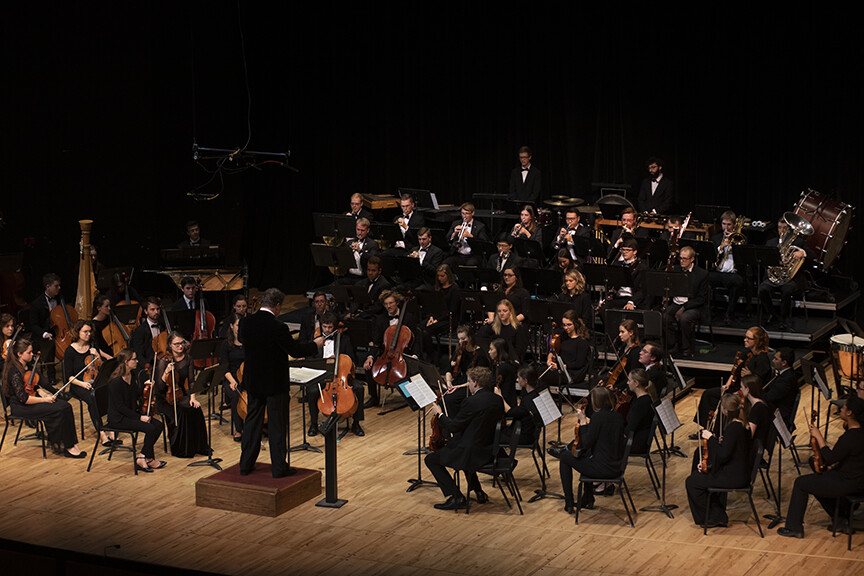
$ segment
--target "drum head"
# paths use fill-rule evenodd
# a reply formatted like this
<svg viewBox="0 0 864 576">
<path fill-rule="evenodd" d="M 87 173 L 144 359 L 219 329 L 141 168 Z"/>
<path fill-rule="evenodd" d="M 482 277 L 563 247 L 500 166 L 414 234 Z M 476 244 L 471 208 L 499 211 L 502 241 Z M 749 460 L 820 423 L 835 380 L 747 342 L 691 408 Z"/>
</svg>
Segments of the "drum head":
<svg viewBox="0 0 864 576">
<path fill-rule="evenodd" d="M 846 204 L 814 190 L 807 190 L 801 194 L 800 198 L 794 209 L 794 213 L 810 223 L 814 229 L 814 233 L 806 238 L 807 246 L 814 252 L 814 258 L 820 263 L 823 270 L 827 271 L 833 264 L 845 243 L 845 239 L 851 223 L 851 208 Z"/>
</svg>

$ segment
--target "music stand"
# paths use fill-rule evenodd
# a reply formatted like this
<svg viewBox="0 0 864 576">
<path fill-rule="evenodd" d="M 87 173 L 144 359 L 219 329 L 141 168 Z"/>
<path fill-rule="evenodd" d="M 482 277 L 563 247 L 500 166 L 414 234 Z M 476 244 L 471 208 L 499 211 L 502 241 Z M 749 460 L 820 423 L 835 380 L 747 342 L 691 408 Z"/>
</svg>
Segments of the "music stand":
<svg viewBox="0 0 864 576">
<path fill-rule="evenodd" d="M 550 270 L 539 268 L 532 268 L 520 267 L 519 272 L 522 278 L 523 285 L 536 296 L 539 294 L 545 294 L 550 295 L 559 292 L 561 287 L 561 273 L 557 270 Z"/>
<path fill-rule="evenodd" d="M 791 450 L 792 442 L 792 436 L 781 415 L 779 409 L 775 409 L 773 423 L 779 440 L 781 445 L 778 450 L 777 467 L 778 480 L 777 481 L 777 489 L 775 492 L 775 502 L 776 510 L 775 514 L 764 515 L 763 517 L 772 521 L 768 524 L 768 529 L 772 529 L 780 523 L 785 522 L 786 518 L 782 514 L 780 498 L 782 491 L 782 453 L 784 448 Z M 770 481 L 770 469 L 765 472 L 769 475 L 769 483 Z"/>
<path fill-rule="evenodd" d="M 677 508 L 677 505 L 666 503 L 666 474 L 667 466 L 666 455 L 669 450 L 666 440 L 667 434 L 672 434 L 674 439 L 674 432 L 682 426 L 675 412 L 672 402 L 672 395 L 670 394 L 654 406 L 655 413 L 658 420 L 658 428 L 663 442 L 663 446 L 659 451 L 661 457 L 662 469 L 662 487 L 660 505 L 642 507 L 640 511 L 656 511 L 663 512 L 670 519 L 674 518 L 671 511 Z M 650 452 L 650 441 L 648 448 Z"/>
<path fill-rule="evenodd" d="M 301 403 L 305 404 L 310 401 L 306 393 L 307 385 L 311 382 L 319 381 L 319 383 L 327 380 L 328 374 L 332 374 L 332 361 L 329 367 L 326 359 L 320 358 L 296 360 L 289 363 L 289 372 L 291 367 L 301 367 L 316 370 L 324 370 L 323 374 L 307 382 L 297 383 L 301 388 L 302 399 Z M 303 450 L 318 453 L 322 452 L 319 448 L 312 446 L 308 441 L 306 434 L 307 427 L 306 416 L 306 408 L 301 408 L 302 420 L 302 443 L 288 449 L 289 453 Z M 317 401 L 317 399 L 312 399 L 312 401 Z"/>
<path fill-rule="evenodd" d="M 335 237 L 350 238 L 355 236 L 356 232 L 356 222 L 354 217 L 349 215 L 337 214 L 313 213 L 313 228 L 315 236 L 324 237 Z"/>
<path fill-rule="evenodd" d="M 119 303 L 116 305 L 111 307 L 111 311 L 117 318 L 124 327 L 128 327 L 136 321 L 141 308 L 138 304 L 123 304 Z"/>
<path fill-rule="evenodd" d="M 479 267 L 465 266 L 458 265 L 455 274 L 467 285 L 473 285 L 478 288 L 483 285 L 487 286 L 501 282 L 500 273 L 493 269 Z"/>
<path fill-rule="evenodd" d="M 422 455 L 429 452 L 425 445 L 426 407 L 436 402 L 436 394 L 432 391 L 427 378 L 436 378 L 434 382 L 439 382 L 441 377 L 437 370 L 433 365 L 411 358 L 406 357 L 410 372 L 414 372 L 415 375 L 396 384 L 396 389 L 403 397 L 411 410 L 417 413 L 417 449 L 404 452 L 403 455 L 417 455 L 417 477 L 408 480 L 410 485 L 406 492 L 410 492 L 424 485 L 438 486 L 436 482 L 427 481 L 422 479 Z"/>
<path fill-rule="evenodd" d="M 311 243 L 310 248 L 314 264 L 319 267 L 330 268 L 334 268 L 338 271 L 346 271 L 356 266 L 352 249 L 347 246 L 343 246 L 335 247 L 317 243 Z"/>
<path fill-rule="evenodd" d="M 548 491 L 544 473 L 549 471 L 546 464 L 546 452 L 544 448 L 546 444 L 546 426 L 557 421 L 559 422 L 559 436 L 560 434 L 560 422 L 562 415 L 549 390 L 544 388 L 538 395 L 534 403 L 540 415 L 543 426 L 542 432 L 543 442 L 541 446 L 538 446 L 541 457 L 542 466 L 542 470 L 538 470 L 541 481 L 541 488 L 534 491 L 534 495 L 527 502 L 534 502 L 549 497 L 560 499 L 566 499 L 563 495 Z"/>
<path fill-rule="evenodd" d="M 461 313 L 463 317 L 470 318 L 477 323 L 476 319 L 479 315 L 481 323 L 486 317 L 486 311 L 483 303 L 482 296 L 483 292 L 477 291 L 470 291 L 466 290 L 461 292 L 462 302 Z"/>
<path fill-rule="evenodd" d="M 709 222 L 713 223 L 717 222 L 722 214 L 732 209 L 728 206 L 720 205 L 700 205 L 696 204 L 694 208 L 692 215 L 693 220 L 701 222 Z"/>
<path fill-rule="evenodd" d="M 373 238 L 394 244 L 398 241 L 404 241 L 401 230 L 395 223 L 382 223 L 374 222 L 371 227 L 371 234 Z"/>
<path fill-rule="evenodd" d="M 215 364 L 217 365 L 207 367 L 200 371 L 195 381 L 190 388 L 189 394 L 199 394 L 201 391 L 207 393 L 208 403 L 208 412 L 212 412 L 212 405 L 215 394 L 215 382 L 221 382 L 228 370 L 227 364 Z M 211 466 L 220 471 L 223 469 L 218 465 L 223 460 L 220 458 L 213 458 L 212 439 L 212 418 L 207 418 L 207 425 L 208 453 L 208 459 L 189 463 L 186 467 Z"/>
<path fill-rule="evenodd" d="M 437 318 L 448 317 L 450 313 L 442 293 L 438 291 L 418 290 L 413 292 L 421 310 L 423 319 L 430 317 Z"/>
<path fill-rule="evenodd" d="M 383 267 L 382 273 L 389 278 L 399 278 L 399 283 L 415 279 L 423 279 L 423 273 L 419 258 L 415 258 L 404 256 L 386 256 L 380 255 Z"/>
<path fill-rule="evenodd" d="M 497 252 L 497 245 L 491 242 L 477 238 L 468 238 L 467 241 L 468 245 L 471 249 L 471 255 L 480 255 L 484 262 L 488 259 L 489 255 Z"/>
<path fill-rule="evenodd" d="M 686 238 L 679 239 L 679 250 L 685 246 L 691 246 L 696 252 L 698 261 L 702 263 L 702 267 L 707 270 L 713 270 L 717 252 L 713 242 Z"/>
<path fill-rule="evenodd" d="M 584 263 L 582 267 L 587 286 L 603 285 L 606 300 L 610 297 L 611 293 L 610 287 L 632 287 L 631 271 L 628 266 Z"/>
<path fill-rule="evenodd" d="M 602 241 L 592 236 L 590 237 L 573 237 L 573 250 L 576 254 L 579 257 L 590 262 L 595 257 L 605 257 L 605 249 Z"/>
<path fill-rule="evenodd" d="M 535 260 L 542 265 L 544 258 L 542 247 L 538 241 L 531 239 L 527 239 L 520 236 L 513 238 L 513 248 L 519 256 Z"/>
<path fill-rule="evenodd" d="M 184 309 L 176 311 L 168 310 L 164 310 L 169 324 L 172 326 L 172 330 L 178 331 L 183 334 L 190 335 L 194 333 L 195 321 L 195 310 Z"/>
</svg>

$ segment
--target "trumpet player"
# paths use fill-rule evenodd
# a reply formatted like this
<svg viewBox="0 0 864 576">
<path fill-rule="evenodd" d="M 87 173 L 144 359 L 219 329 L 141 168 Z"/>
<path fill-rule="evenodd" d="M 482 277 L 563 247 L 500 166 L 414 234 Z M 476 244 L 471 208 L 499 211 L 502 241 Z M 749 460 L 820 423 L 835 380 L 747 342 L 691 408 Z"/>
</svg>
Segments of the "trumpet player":
<svg viewBox="0 0 864 576">
<path fill-rule="evenodd" d="M 709 271 L 709 281 L 712 288 L 721 287 L 725 288 L 728 292 L 729 301 L 725 312 L 723 324 L 727 326 L 731 325 L 733 321 L 737 302 L 745 286 L 744 280 L 736 267 L 732 252 L 732 245 L 746 243 L 746 239 L 736 227 L 737 216 L 733 211 L 726 211 L 721 216 L 721 232 L 711 237 L 717 256 L 714 269 Z"/>
<path fill-rule="evenodd" d="M 758 288 L 758 295 L 763 312 L 766 316 L 765 326 L 779 323 L 779 329 L 784 331 L 788 329 L 793 297 L 797 293 L 802 292 L 806 287 L 806 280 L 803 274 L 794 274 L 786 280 L 781 282 L 771 281 L 770 270 Z M 798 235 L 787 248 L 789 264 L 793 265 L 803 259 L 810 256 L 804 236 Z M 767 241 L 765 246 L 776 246 L 781 249 L 793 233 L 785 219 L 781 218 L 777 223 L 778 236 Z M 779 315 L 773 304 L 771 294 L 773 288 L 779 288 L 781 295 L 781 306 Z"/>
<path fill-rule="evenodd" d="M 466 202 L 460 206 L 461 218 L 452 222 L 447 234 L 447 239 L 451 244 L 453 254 L 444 261 L 453 269 L 459 265 L 476 266 L 480 264 L 480 256 L 472 253 L 472 249 L 468 244 L 468 239 L 475 238 L 488 241 L 489 237 L 485 225 L 481 222 L 474 219 L 475 209 L 474 204 Z"/>
<path fill-rule="evenodd" d="M 338 281 L 342 284 L 353 284 L 361 280 L 365 277 L 365 269 L 369 257 L 379 251 L 379 247 L 377 243 L 374 239 L 368 237 L 371 224 L 367 218 L 359 218 L 355 225 L 355 231 L 356 237 L 348 240 L 348 246 L 351 248 L 355 263 L 354 267 L 350 268 L 345 276 Z"/>
<path fill-rule="evenodd" d="M 374 215 L 371 211 L 364 207 L 362 195 L 358 193 L 353 193 L 349 200 L 350 206 L 350 210 L 346 212 L 346 216 L 352 216 L 355 220 L 355 222 L 361 218 L 365 218 L 371 222 L 374 218 Z"/>
</svg>

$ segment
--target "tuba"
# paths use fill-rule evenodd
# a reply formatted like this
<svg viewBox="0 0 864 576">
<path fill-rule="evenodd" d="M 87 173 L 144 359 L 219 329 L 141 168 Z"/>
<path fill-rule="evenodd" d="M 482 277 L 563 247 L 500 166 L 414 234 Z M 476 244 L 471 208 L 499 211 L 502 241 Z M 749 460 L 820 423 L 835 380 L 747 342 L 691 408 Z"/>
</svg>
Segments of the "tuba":
<svg viewBox="0 0 864 576">
<path fill-rule="evenodd" d="M 769 281 L 773 284 L 778 286 L 792 279 L 803 264 L 803 258 L 799 259 L 793 258 L 793 253 L 799 249 L 792 244 L 800 236 L 811 236 L 814 232 L 813 226 L 802 217 L 792 212 L 786 212 L 783 216 L 784 221 L 789 225 L 789 230 L 784 239 L 780 242 L 779 247 L 781 261 L 780 265 L 769 267 L 767 271 Z"/>
</svg>

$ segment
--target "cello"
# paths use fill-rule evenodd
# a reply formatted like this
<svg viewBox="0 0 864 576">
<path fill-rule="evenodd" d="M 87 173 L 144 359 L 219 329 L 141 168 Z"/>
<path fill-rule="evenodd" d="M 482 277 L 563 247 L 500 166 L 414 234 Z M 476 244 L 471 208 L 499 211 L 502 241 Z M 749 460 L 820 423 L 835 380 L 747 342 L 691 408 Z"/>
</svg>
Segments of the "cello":
<svg viewBox="0 0 864 576">
<path fill-rule="evenodd" d="M 55 328 L 55 358 L 61 361 L 64 357 L 66 348 L 72 343 L 72 327 L 79 318 L 77 313 L 73 307 L 66 304 L 64 298 L 60 295 L 60 302 L 50 313 L 50 325 Z"/>
<path fill-rule="evenodd" d="M 402 356 L 405 350 L 411 347 L 413 343 L 413 334 L 409 328 L 403 325 L 404 316 L 407 306 L 407 302 L 403 302 L 400 311 L 397 324 L 388 327 L 383 338 L 385 351 L 373 362 L 372 371 L 373 380 L 380 385 L 387 387 L 391 387 L 407 377 L 407 366 Z"/>
<path fill-rule="evenodd" d="M 127 326 L 122 323 L 112 310 L 109 322 L 102 331 L 102 336 L 105 342 L 112 350 L 112 355 L 116 356 L 121 350 L 130 346 L 131 338 L 131 332 L 127 332 Z"/>
<path fill-rule="evenodd" d="M 334 359 L 334 371 L 332 380 L 323 387 L 319 384 L 319 396 L 317 400 L 319 411 L 330 419 L 335 413 L 337 418 L 348 418 L 353 415 L 358 407 L 357 398 L 352 389 L 349 379 L 353 379 L 355 372 L 355 365 L 349 356 L 345 354 L 338 354 L 341 341 L 341 332 L 337 331 Z"/>
</svg>

